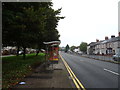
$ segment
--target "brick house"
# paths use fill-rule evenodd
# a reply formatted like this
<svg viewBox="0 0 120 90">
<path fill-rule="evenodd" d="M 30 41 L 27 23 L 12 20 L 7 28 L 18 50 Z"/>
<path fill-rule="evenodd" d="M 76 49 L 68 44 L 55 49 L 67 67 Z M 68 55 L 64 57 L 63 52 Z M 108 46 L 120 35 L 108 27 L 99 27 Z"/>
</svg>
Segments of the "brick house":
<svg viewBox="0 0 120 90">
<path fill-rule="evenodd" d="M 116 38 L 113 34 L 109 40 L 108 37 L 105 37 L 105 40 L 101 40 L 100 42 L 97 38 L 96 42 L 92 42 L 89 44 L 88 45 L 87 50 L 87 54 L 93 54 L 106 55 L 112 55 L 117 53 L 118 51 L 119 49 L 120 51 L 120 31 L 119 34 Z"/>
</svg>

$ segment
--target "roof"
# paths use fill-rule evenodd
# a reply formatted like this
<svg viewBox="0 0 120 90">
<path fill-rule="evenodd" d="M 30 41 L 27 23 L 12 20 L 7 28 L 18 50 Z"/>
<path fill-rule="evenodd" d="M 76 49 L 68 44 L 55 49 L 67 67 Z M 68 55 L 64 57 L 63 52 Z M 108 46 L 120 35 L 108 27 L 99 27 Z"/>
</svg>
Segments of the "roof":
<svg viewBox="0 0 120 90">
<path fill-rule="evenodd" d="M 113 37 L 115 38 L 111 38 L 107 40 L 105 40 L 101 43 L 103 44 L 107 43 L 112 42 L 120 41 L 120 37 Z"/>
<path fill-rule="evenodd" d="M 87 45 L 89 46 L 94 46 L 96 42 L 92 42 Z"/>
<path fill-rule="evenodd" d="M 120 41 L 120 37 L 113 37 L 115 38 L 111 38 L 107 40 L 102 40 L 98 42 L 92 42 L 89 44 L 87 45 L 89 46 L 93 46 L 97 45 L 102 44 L 113 42 Z"/>
</svg>

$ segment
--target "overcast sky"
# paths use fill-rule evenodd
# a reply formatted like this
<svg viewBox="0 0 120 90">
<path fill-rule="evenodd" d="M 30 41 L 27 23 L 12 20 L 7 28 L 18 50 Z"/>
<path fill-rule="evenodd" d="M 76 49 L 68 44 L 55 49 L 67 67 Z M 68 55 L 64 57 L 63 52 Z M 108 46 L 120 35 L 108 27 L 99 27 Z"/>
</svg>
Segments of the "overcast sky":
<svg viewBox="0 0 120 90">
<path fill-rule="evenodd" d="M 61 36 L 60 38 L 61 42 L 61 45 L 59 46 L 66 46 L 68 43 L 71 47 L 72 45 L 79 46 L 81 42 L 88 42 L 86 43 L 94 42 L 97 40 L 95 39 L 104 40 L 105 36 L 108 36 L 110 39 L 111 35 L 119 36 L 118 35 L 118 1 L 120 1 L 120 0 L 73 0 L 52 0 L 53 4 L 53 8 L 55 9 L 62 8 L 61 12 L 61 16 L 65 16 L 65 19 L 60 20 L 57 28 Z"/>
</svg>

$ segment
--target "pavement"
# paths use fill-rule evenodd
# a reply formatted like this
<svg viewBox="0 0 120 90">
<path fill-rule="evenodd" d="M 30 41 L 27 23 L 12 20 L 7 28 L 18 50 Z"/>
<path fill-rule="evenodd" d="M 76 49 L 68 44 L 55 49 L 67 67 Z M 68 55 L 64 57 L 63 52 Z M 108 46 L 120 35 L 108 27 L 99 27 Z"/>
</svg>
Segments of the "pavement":
<svg viewBox="0 0 120 90">
<path fill-rule="evenodd" d="M 95 60 L 99 60 L 112 63 L 119 64 L 120 64 L 120 62 L 113 60 L 113 57 L 112 56 L 108 56 L 102 55 L 104 56 L 98 55 L 93 55 L 83 54 L 81 55 L 77 53 L 70 53 L 68 54 L 75 55 L 83 57 L 90 58 Z"/>
<path fill-rule="evenodd" d="M 1 55 L 1 57 L 5 57 L 14 56 L 16 55 Z"/>
<path fill-rule="evenodd" d="M 35 70 L 32 74 L 26 77 L 21 81 L 23 83 L 21 84 L 19 83 L 12 88 L 12 89 L 27 88 L 35 88 L 33 89 L 37 88 L 35 89 L 44 88 L 65 88 L 63 89 L 68 88 L 74 88 L 74 89 L 76 88 L 71 78 L 70 77 L 68 72 L 65 66 L 64 65 L 62 60 L 60 59 L 58 64 L 53 64 L 53 68 L 51 64 L 48 68 L 44 69 L 44 68 L 40 66 L 37 68 Z"/>
<path fill-rule="evenodd" d="M 81 55 L 89 58 L 92 58 L 102 60 L 110 61 L 114 61 L 112 57 L 113 56 L 106 56 L 94 55 L 89 55 L 85 54 L 87 55 Z"/>
</svg>

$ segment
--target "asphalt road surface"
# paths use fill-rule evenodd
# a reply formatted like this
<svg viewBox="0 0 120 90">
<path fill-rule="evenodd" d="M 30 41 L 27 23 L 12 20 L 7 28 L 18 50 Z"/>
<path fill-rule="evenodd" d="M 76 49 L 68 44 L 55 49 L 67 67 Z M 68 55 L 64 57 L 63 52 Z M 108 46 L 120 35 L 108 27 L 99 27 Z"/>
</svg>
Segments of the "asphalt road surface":
<svg viewBox="0 0 120 90">
<path fill-rule="evenodd" d="M 119 78 L 120 76 L 119 71 L 118 67 L 119 69 L 120 65 L 108 62 L 100 61 L 96 60 L 83 57 L 82 57 L 75 55 L 70 54 L 62 52 L 60 52 L 60 54 L 65 60 L 68 64 L 77 77 L 81 82 L 85 88 L 119 88 L 119 83 L 120 85 L 119 80 L 120 80 Z"/>
</svg>

